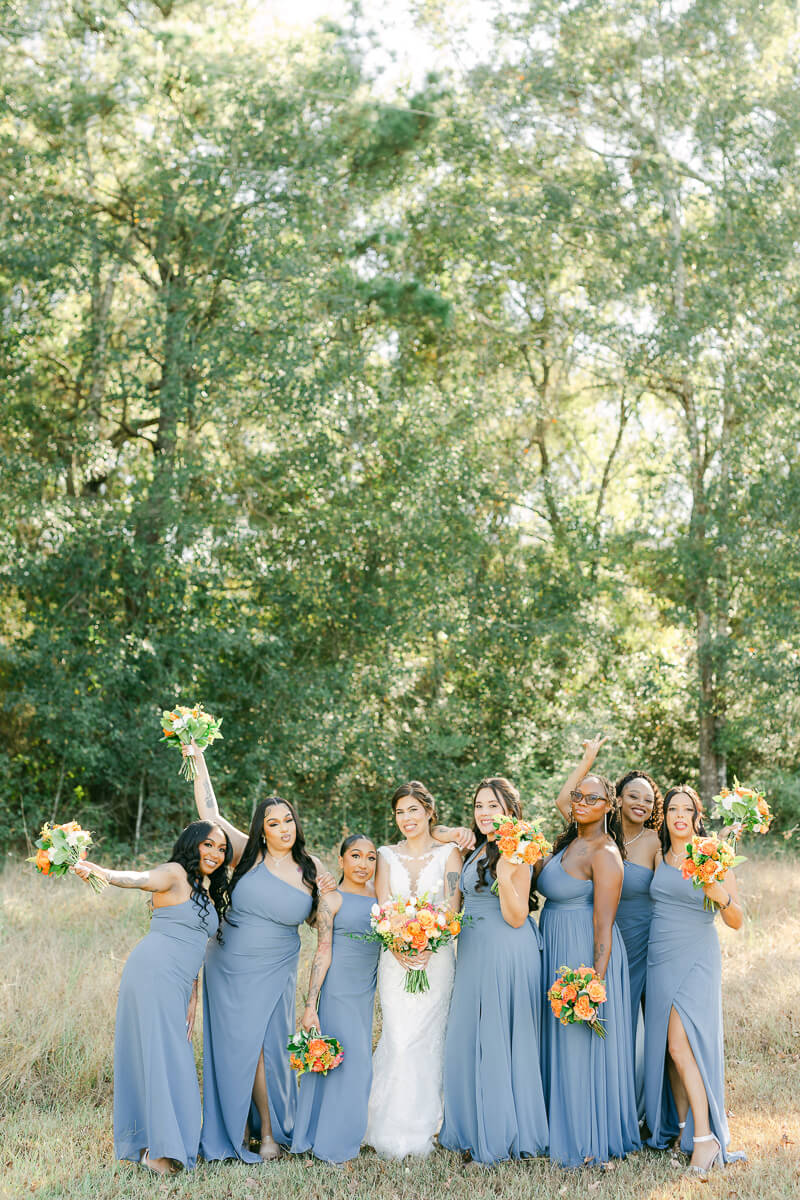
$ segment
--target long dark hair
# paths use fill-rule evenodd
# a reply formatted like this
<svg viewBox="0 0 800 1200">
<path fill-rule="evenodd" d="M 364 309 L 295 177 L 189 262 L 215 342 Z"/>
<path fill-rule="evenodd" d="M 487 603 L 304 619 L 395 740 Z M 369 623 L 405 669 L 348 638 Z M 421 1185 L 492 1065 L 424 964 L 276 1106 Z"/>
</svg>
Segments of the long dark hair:
<svg viewBox="0 0 800 1200">
<path fill-rule="evenodd" d="M 198 909 L 202 923 L 207 928 L 207 920 L 210 898 L 219 919 L 217 938 L 222 943 L 222 926 L 230 901 L 230 892 L 228 868 L 232 859 L 232 848 L 229 839 L 221 827 L 210 821 L 199 820 L 191 823 L 180 833 L 173 847 L 168 861 L 177 863 L 184 868 L 191 888 L 191 899 Z M 225 836 L 225 854 L 223 862 L 208 878 L 209 883 L 207 891 L 202 885 L 203 879 L 199 869 L 199 847 L 215 827 Z"/>
<path fill-rule="evenodd" d="M 339 857 L 343 857 L 347 850 L 358 841 L 364 840 L 370 843 L 374 849 L 377 849 L 372 838 L 362 832 L 355 832 L 345 837 L 339 849 Z M 340 884 L 344 878 L 343 872 L 339 880 Z"/>
<path fill-rule="evenodd" d="M 614 841 L 618 848 L 623 859 L 627 858 L 619 813 L 619 805 L 614 784 L 604 776 L 590 772 L 585 778 L 595 779 L 599 782 L 608 802 L 611 806 L 608 813 L 607 830 L 608 834 Z M 565 849 L 578 835 L 577 825 L 574 820 L 569 822 L 566 828 L 556 839 L 553 845 L 553 855 Z"/>
<path fill-rule="evenodd" d="M 692 820 L 693 833 L 704 837 L 707 833 L 703 820 L 704 811 L 701 799 L 695 789 L 686 784 L 669 789 L 664 797 L 663 804 L 664 820 L 660 830 L 660 840 L 663 856 L 671 849 L 671 840 L 667 828 L 666 816 L 671 799 L 678 793 L 685 793 L 691 799 L 694 809 Z"/>
<path fill-rule="evenodd" d="M 637 779 L 641 779 L 648 783 L 653 791 L 654 799 L 653 809 L 649 817 L 644 823 L 644 828 L 651 828 L 660 833 L 663 822 L 664 812 L 662 794 L 655 780 L 648 773 L 638 770 L 631 770 L 616 782 L 615 788 L 617 797 L 620 802 L 620 808 L 614 819 L 621 819 L 621 800 L 623 789 L 630 783 Z"/>
<path fill-rule="evenodd" d="M 497 877 L 497 866 L 500 856 L 499 848 L 496 840 L 488 841 L 487 837 L 479 828 L 474 816 L 475 802 L 480 791 L 484 789 L 490 789 L 507 814 L 521 820 L 522 812 L 519 791 L 507 778 L 497 776 L 484 778 L 476 788 L 473 797 L 473 817 L 472 830 L 476 839 L 475 855 L 486 843 L 486 852 L 477 864 L 476 868 L 478 879 L 475 891 L 481 891 L 492 884 Z M 532 875 L 528 902 L 529 912 L 538 908 L 538 897 L 536 893 Z M 487 874 L 492 876 L 491 882 L 487 880 Z"/>
<path fill-rule="evenodd" d="M 411 797 L 420 803 L 428 815 L 429 830 L 437 823 L 437 813 L 434 798 L 425 785 L 421 781 L 413 780 L 399 786 L 392 795 L 391 800 L 392 813 L 396 812 L 397 805 L 402 798 Z"/>
<path fill-rule="evenodd" d="M 264 856 L 268 850 L 264 831 L 264 821 L 267 810 L 278 805 L 285 805 L 292 814 L 296 829 L 296 839 L 290 851 L 294 861 L 301 869 L 303 882 L 310 891 L 312 903 L 308 921 L 313 921 L 318 906 L 319 894 L 317 883 L 317 868 L 305 847 L 305 839 L 298 814 L 291 802 L 279 796 L 270 796 L 258 804 L 253 815 L 246 844 L 239 862 L 233 874 L 230 887 L 232 894 L 240 879 L 251 870 L 259 858 Z"/>
</svg>

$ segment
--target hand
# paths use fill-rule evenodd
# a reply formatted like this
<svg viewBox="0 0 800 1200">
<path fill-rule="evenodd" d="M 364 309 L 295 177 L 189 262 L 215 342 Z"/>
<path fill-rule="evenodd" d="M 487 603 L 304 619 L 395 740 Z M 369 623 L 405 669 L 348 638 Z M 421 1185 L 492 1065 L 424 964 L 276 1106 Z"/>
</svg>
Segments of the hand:
<svg viewBox="0 0 800 1200">
<path fill-rule="evenodd" d="M 448 829 L 446 840 L 455 844 L 460 851 L 465 853 L 475 849 L 476 840 L 474 832 L 470 829 L 458 826 Z"/>
<path fill-rule="evenodd" d="M 727 905 L 730 895 L 724 885 L 716 881 L 702 885 L 706 897 L 720 906 Z"/>
<path fill-rule="evenodd" d="M 392 951 L 395 958 L 405 970 L 422 969 L 427 965 L 431 955 L 431 951 L 425 951 L 415 954 Z"/>
<path fill-rule="evenodd" d="M 203 757 L 203 752 L 192 737 L 188 743 L 180 743 L 180 747 L 183 758 L 192 757 L 198 759 Z"/>
<path fill-rule="evenodd" d="M 500 855 L 496 867 L 496 875 L 498 882 L 510 882 L 516 869 L 517 865 L 513 864 L 507 859 Z"/>
<path fill-rule="evenodd" d="M 333 892 L 337 890 L 337 885 L 331 873 L 324 869 L 317 871 L 317 886 L 320 894 L 324 894 Z"/>
<path fill-rule="evenodd" d="M 303 1030 L 307 1032 L 314 1030 L 319 1031 L 320 1025 L 318 1013 L 316 1009 L 310 1006 L 306 1006 L 300 1023 Z"/>
<path fill-rule="evenodd" d="M 593 764 L 602 746 L 608 742 L 608 736 L 599 733 L 593 738 L 582 741 L 582 748 L 584 752 L 584 759 L 589 765 Z"/>
<path fill-rule="evenodd" d="M 191 1043 L 195 1020 L 198 996 L 198 989 L 196 978 L 192 987 L 192 991 L 187 1012 L 187 1040 Z"/>
<path fill-rule="evenodd" d="M 72 870 L 78 877 L 87 882 L 92 874 L 108 883 L 110 882 L 108 870 L 97 865 L 87 860 L 80 860 L 72 866 Z"/>
</svg>

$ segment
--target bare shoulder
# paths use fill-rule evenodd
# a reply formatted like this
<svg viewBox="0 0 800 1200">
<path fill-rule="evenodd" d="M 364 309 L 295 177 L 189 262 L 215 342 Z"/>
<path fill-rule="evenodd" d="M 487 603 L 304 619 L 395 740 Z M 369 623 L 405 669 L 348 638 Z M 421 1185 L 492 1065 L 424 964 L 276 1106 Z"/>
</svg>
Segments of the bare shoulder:
<svg viewBox="0 0 800 1200">
<path fill-rule="evenodd" d="M 592 858 L 592 864 L 593 870 L 598 868 L 601 870 L 610 872 L 617 871 L 621 873 L 624 869 L 622 856 L 618 847 L 611 838 L 607 838 L 594 851 Z"/>
<path fill-rule="evenodd" d="M 460 871 L 463 864 L 463 857 L 461 853 L 455 845 L 452 845 L 450 852 L 446 859 L 446 870 L 456 870 Z"/>
<path fill-rule="evenodd" d="M 324 893 L 320 898 L 318 907 L 320 911 L 324 910 L 333 916 L 340 911 L 342 903 L 342 894 L 337 890 L 328 893 Z"/>
</svg>

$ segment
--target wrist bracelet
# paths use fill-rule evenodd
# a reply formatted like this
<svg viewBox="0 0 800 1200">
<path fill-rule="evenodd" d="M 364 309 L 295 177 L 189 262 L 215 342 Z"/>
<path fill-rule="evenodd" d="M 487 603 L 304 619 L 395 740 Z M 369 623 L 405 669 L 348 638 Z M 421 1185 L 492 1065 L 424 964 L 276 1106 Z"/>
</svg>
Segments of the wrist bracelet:
<svg viewBox="0 0 800 1200">
<path fill-rule="evenodd" d="M 726 903 L 720 907 L 719 911 L 724 912 L 731 904 L 733 899 L 732 894 L 729 893 L 728 899 Z"/>
</svg>

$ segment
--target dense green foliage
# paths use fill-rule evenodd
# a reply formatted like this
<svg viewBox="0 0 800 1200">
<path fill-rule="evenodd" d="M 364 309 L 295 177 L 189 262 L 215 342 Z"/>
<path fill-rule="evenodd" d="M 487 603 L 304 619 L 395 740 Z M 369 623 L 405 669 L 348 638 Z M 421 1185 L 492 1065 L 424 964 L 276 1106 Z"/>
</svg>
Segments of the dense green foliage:
<svg viewBox="0 0 800 1200">
<path fill-rule="evenodd" d="M 157 741 L 161 707 L 200 700 L 225 723 L 210 758 L 222 805 L 241 821 L 270 790 L 297 798 L 315 836 L 329 842 L 347 825 L 387 831 L 386 799 L 396 780 L 421 776 L 453 816 L 483 773 L 504 771 L 529 795 L 548 798 L 585 735 L 602 726 L 614 737 L 606 768 L 643 767 L 665 785 L 691 778 L 708 796 L 728 774 L 764 785 L 787 830 L 800 810 L 798 548 L 800 105 L 794 8 L 790 3 L 626 0 L 498 4 L 493 36 L 470 69 L 437 74 L 390 98 L 371 76 L 365 39 L 328 24 L 294 42 L 254 38 L 246 5 L 66 0 L 58 5 L 16 0 L 3 6 L 0 129 L 0 564 L 0 829 L 15 839 L 51 815 L 78 816 L 120 842 L 168 835 L 191 811 L 174 759 Z M 420 38 L 455 42 L 456 4 L 421 4 Z"/>
</svg>

